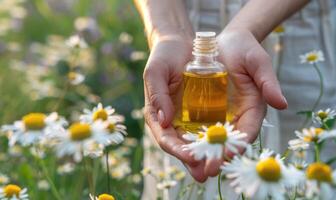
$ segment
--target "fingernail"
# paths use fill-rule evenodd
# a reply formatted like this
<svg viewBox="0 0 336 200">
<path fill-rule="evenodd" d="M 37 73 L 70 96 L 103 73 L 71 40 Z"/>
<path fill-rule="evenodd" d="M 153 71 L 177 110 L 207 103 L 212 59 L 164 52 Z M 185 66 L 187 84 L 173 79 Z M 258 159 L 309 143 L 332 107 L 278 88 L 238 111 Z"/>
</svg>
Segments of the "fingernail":
<svg viewBox="0 0 336 200">
<path fill-rule="evenodd" d="M 160 124 L 162 125 L 163 121 L 164 123 L 165 118 L 164 114 L 162 110 L 159 110 L 158 113 L 158 119 Z"/>
<path fill-rule="evenodd" d="M 287 105 L 288 105 L 287 98 L 286 100 L 285 96 L 283 96 L 283 100 L 286 104 Z"/>
</svg>

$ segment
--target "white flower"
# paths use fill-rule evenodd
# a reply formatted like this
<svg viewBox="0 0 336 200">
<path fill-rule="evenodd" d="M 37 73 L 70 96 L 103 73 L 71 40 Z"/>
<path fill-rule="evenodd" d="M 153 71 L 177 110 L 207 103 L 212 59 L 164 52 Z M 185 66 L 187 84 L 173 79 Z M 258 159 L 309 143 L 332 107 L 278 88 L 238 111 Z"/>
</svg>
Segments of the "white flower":
<svg viewBox="0 0 336 200">
<path fill-rule="evenodd" d="M 109 194 L 102 194 L 96 197 L 91 194 L 88 196 L 90 196 L 90 200 L 115 200 L 114 196 L 113 196 Z"/>
<path fill-rule="evenodd" d="M 38 181 L 37 185 L 38 189 L 46 191 L 50 189 L 50 186 L 47 180 L 42 180 Z"/>
<path fill-rule="evenodd" d="M 175 186 L 176 184 L 177 186 L 177 181 L 173 180 L 164 180 L 160 182 L 157 184 L 157 189 L 161 190 L 168 189 L 169 189 Z"/>
<path fill-rule="evenodd" d="M 313 51 L 307 53 L 302 55 L 300 55 L 300 59 L 302 64 L 306 63 L 313 64 L 317 63 L 321 61 L 324 61 L 324 56 L 322 51 L 313 50 Z"/>
<path fill-rule="evenodd" d="M 63 131 L 64 127 L 67 123 L 63 118 L 59 117 L 57 113 L 52 113 L 48 116 L 42 113 L 31 113 L 24 116 L 21 121 L 17 121 L 12 125 L 6 125 L 2 126 L 2 130 L 8 133 L 9 145 L 12 146 L 17 143 L 21 144 L 22 146 L 26 146 L 42 142 L 48 139 L 47 137 L 52 134 L 56 134 Z"/>
<path fill-rule="evenodd" d="M 57 168 L 57 173 L 60 175 L 69 174 L 74 171 L 75 167 L 75 164 L 73 163 L 68 162 L 62 165 Z"/>
<path fill-rule="evenodd" d="M 280 154 L 273 157 L 271 155 L 272 151 L 263 151 L 257 160 L 250 159 L 244 156 L 240 158 L 236 155 L 231 162 L 225 162 L 222 167 L 223 171 L 228 179 L 232 180 L 231 185 L 237 193 L 242 193 L 248 198 L 259 200 L 261 200 L 269 198 L 277 200 L 280 199 L 284 199 L 285 188 L 290 187 L 296 186 L 301 181 L 303 174 L 293 166 L 286 167 L 283 162 L 280 158 Z"/>
<path fill-rule="evenodd" d="M 244 147 L 248 144 L 242 140 L 248 135 L 246 133 L 242 133 L 237 130 L 233 130 L 234 128 L 232 124 L 231 126 L 228 122 L 224 124 L 218 123 L 208 128 L 204 126 L 202 127 L 203 131 L 199 132 L 199 134 L 187 133 L 183 135 L 184 139 L 188 140 L 192 142 L 183 146 L 183 150 L 190 150 L 192 155 L 194 155 L 195 159 L 200 160 L 204 158 L 212 159 L 213 157 L 218 159 L 222 157 L 223 151 L 223 147 L 225 147 L 232 152 L 236 154 L 238 153 L 237 147 Z"/>
<path fill-rule="evenodd" d="M 0 185 L 3 185 L 9 183 L 9 177 L 5 175 L 0 173 Z"/>
<path fill-rule="evenodd" d="M 72 36 L 65 42 L 68 47 L 73 48 L 78 48 L 82 49 L 87 48 L 88 45 L 87 44 L 84 39 L 77 35 L 74 35 Z"/>
<path fill-rule="evenodd" d="M 306 197 L 310 199 L 313 197 L 317 197 L 317 199 L 324 200 L 331 200 L 335 199 L 336 195 L 336 189 L 334 186 L 336 183 L 336 171 L 332 171 L 331 167 L 323 163 L 318 162 L 310 164 L 307 168 L 306 173 Z"/>
<path fill-rule="evenodd" d="M 147 55 L 146 52 L 140 51 L 133 51 L 130 56 L 130 60 L 133 61 L 137 61 L 146 59 Z"/>
<path fill-rule="evenodd" d="M 327 137 L 330 137 L 331 135 L 332 134 L 328 131 L 323 130 L 325 129 L 319 128 L 311 127 L 308 129 L 305 128 L 301 131 L 295 131 L 297 138 L 289 141 L 289 149 L 296 151 L 297 150 L 305 150 L 309 148 L 309 144 L 312 143 L 318 143 L 322 141 Z"/>
<path fill-rule="evenodd" d="M 126 135 L 126 128 L 124 125 L 120 124 L 115 124 L 111 122 L 98 120 L 98 121 L 93 122 L 100 126 L 104 127 L 105 131 L 100 132 L 99 134 L 95 134 L 93 137 L 93 138 L 95 142 L 104 146 L 108 146 L 112 144 L 120 144 L 124 139 L 124 135 Z"/>
<path fill-rule="evenodd" d="M 29 200 L 29 199 L 26 187 L 25 189 L 24 187 L 23 189 L 17 185 L 11 184 L 5 186 L 4 187 L 0 187 L 0 200 Z"/>
<path fill-rule="evenodd" d="M 87 123 L 91 123 L 94 121 L 99 120 L 106 121 L 106 120 L 112 123 L 117 124 L 115 123 L 120 123 L 124 121 L 124 117 L 120 115 L 115 114 L 115 109 L 114 109 L 110 106 L 102 107 L 104 106 L 100 103 L 96 106 L 98 107 L 94 107 L 92 111 L 87 109 L 84 109 L 84 114 L 80 116 L 80 120 Z"/>
<path fill-rule="evenodd" d="M 124 44 L 129 44 L 133 41 L 133 37 L 129 34 L 125 32 L 122 32 L 119 36 L 119 41 Z"/>
<path fill-rule="evenodd" d="M 329 108 L 325 110 L 319 110 L 319 111 L 312 114 L 312 117 L 314 122 L 319 124 L 322 125 L 329 120 L 334 118 L 336 115 L 336 111 Z"/>
<path fill-rule="evenodd" d="M 99 145 L 95 141 L 95 136 L 98 134 L 105 134 L 106 130 L 102 123 L 95 123 L 90 124 L 86 123 L 75 123 L 71 125 L 67 131 L 65 131 L 58 136 L 59 143 L 56 146 L 56 152 L 58 157 L 64 157 L 62 156 L 72 155 L 75 161 L 78 162 L 82 160 L 82 155 L 87 156 L 87 155 L 95 157 L 101 152 L 102 144 L 99 149 Z"/>
<path fill-rule="evenodd" d="M 82 74 L 75 72 L 69 72 L 68 75 L 67 74 L 69 80 L 72 85 L 78 85 L 80 84 L 85 80 L 85 76 Z"/>
</svg>

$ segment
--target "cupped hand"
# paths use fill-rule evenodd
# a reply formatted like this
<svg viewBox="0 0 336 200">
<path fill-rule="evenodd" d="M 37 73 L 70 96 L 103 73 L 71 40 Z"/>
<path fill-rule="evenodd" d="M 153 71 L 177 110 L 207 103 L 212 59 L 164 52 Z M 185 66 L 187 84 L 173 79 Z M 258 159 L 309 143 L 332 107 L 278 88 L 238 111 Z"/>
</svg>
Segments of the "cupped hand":
<svg viewBox="0 0 336 200">
<path fill-rule="evenodd" d="M 192 43 L 191 39 L 177 35 L 170 35 L 161 38 L 152 46 L 151 53 L 144 71 L 145 108 L 145 119 L 156 141 L 163 150 L 179 159 L 187 168 L 194 179 L 200 182 L 204 182 L 208 177 L 204 173 L 204 169 L 205 161 L 198 161 L 194 159 L 188 151 L 182 150 L 182 145 L 187 144 L 181 137 L 182 133 L 180 133 L 173 127 L 172 122 L 175 114 L 177 98 L 177 94 L 179 91 L 179 87 L 183 80 L 184 65 L 191 60 Z"/>
<path fill-rule="evenodd" d="M 254 142 L 258 134 L 266 113 L 266 103 L 277 109 L 284 109 L 288 106 L 286 100 L 282 93 L 277 79 L 273 71 L 271 58 L 255 38 L 248 30 L 236 29 L 234 30 L 225 30 L 218 36 L 219 54 L 218 60 L 224 64 L 228 71 L 230 80 L 233 85 L 234 95 L 232 105 L 235 108 L 233 122 L 235 124 L 235 128 L 249 135 L 246 139 L 248 143 Z M 223 160 L 207 160 L 205 167 L 205 175 L 216 175 Z M 231 153 L 225 150 L 227 157 L 232 157 Z"/>
</svg>

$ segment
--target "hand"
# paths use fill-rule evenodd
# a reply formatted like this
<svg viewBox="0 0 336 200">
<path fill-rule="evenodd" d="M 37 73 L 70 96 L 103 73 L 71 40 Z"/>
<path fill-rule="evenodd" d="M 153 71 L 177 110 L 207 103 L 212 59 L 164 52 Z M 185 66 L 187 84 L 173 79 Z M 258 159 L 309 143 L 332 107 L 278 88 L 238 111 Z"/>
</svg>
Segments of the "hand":
<svg viewBox="0 0 336 200">
<path fill-rule="evenodd" d="M 270 57 L 251 33 L 245 30 L 225 30 L 218 36 L 219 54 L 218 60 L 226 66 L 228 71 L 230 80 L 233 84 L 234 88 L 234 96 L 233 105 L 236 109 L 233 121 L 235 128 L 248 134 L 247 142 L 251 143 L 256 139 L 266 113 L 266 103 L 277 109 L 284 109 L 288 106 L 286 100 L 282 93 L 278 82 L 272 67 L 272 62 Z M 222 160 L 209 160 L 206 162 L 205 173 L 207 175 L 214 175 L 218 173 Z M 231 153 L 227 151 L 226 152 L 227 157 L 232 157 Z"/>
<path fill-rule="evenodd" d="M 174 103 L 177 99 L 177 94 L 179 87 L 182 82 L 183 78 L 182 74 L 186 63 L 190 61 L 191 57 L 192 46 L 191 37 L 188 38 L 177 35 L 170 35 L 156 40 L 152 47 L 151 53 L 144 71 L 145 106 L 145 115 L 146 123 L 148 124 L 155 139 L 161 148 L 168 153 L 174 156 L 183 162 L 190 172 L 190 174 L 198 181 L 203 182 L 208 178 L 204 173 L 205 161 L 196 161 L 190 154 L 190 152 L 182 150 L 182 145 L 187 143 L 181 138 L 181 134 L 171 125 L 174 117 L 175 111 Z"/>
</svg>

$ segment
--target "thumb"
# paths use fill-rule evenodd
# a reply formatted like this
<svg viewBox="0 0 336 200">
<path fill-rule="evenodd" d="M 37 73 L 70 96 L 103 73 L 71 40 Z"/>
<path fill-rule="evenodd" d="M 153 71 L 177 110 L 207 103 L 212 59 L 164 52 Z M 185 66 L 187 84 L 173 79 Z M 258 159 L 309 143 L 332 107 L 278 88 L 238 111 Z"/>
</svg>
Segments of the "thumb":
<svg viewBox="0 0 336 200">
<path fill-rule="evenodd" d="M 163 67 L 164 64 L 156 62 L 150 62 L 147 66 L 144 72 L 144 77 L 143 75 L 145 86 L 145 97 L 146 105 L 151 104 L 149 105 L 156 109 L 157 115 L 157 119 L 162 127 L 164 128 L 168 127 L 171 123 L 174 117 L 174 107 L 170 96 L 168 84 L 169 84 L 169 73 L 167 67 Z"/>
<path fill-rule="evenodd" d="M 253 79 L 255 83 L 261 92 L 266 102 L 273 107 L 279 109 L 285 109 L 288 105 L 286 99 L 283 95 L 278 81 L 273 70 L 271 58 L 261 46 L 257 46 L 249 51 L 246 55 L 245 60 L 247 70 L 249 74 Z"/>
</svg>

